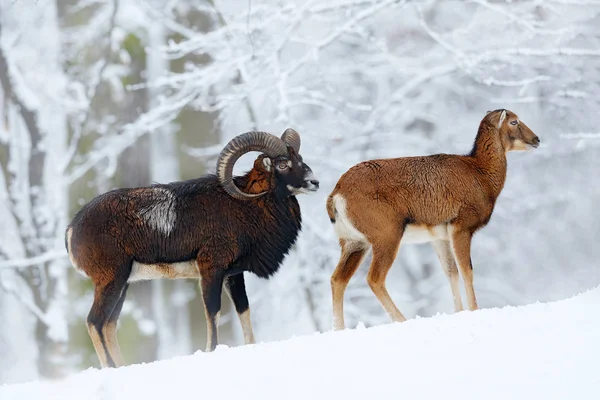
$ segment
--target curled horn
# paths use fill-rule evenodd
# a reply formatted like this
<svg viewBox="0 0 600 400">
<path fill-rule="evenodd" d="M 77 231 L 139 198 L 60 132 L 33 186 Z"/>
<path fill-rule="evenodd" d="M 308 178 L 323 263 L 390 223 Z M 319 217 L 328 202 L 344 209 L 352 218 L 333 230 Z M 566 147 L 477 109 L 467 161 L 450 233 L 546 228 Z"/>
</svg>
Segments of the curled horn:
<svg viewBox="0 0 600 400">
<path fill-rule="evenodd" d="M 284 132 L 281 137 L 281 138 L 286 145 L 293 148 L 296 153 L 299 153 L 301 142 L 300 136 L 294 129 L 290 128 L 289 128 L 284 131 Z"/>
<path fill-rule="evenodd" d="M 236 161 L 243 155 L 251 151 L 257 151 L 262 152 L 272 158 L 288 155 L 287 147 L 283 140 L 269 133 L 253 131 L 242 134 L 234 138 L 224 147 L 219 156 L 217 163 L 217 174 L 219 182 L 225 191 L 231 196 L 237 199 L 248 200 L 262 195 L 267 192 L 255 194 L 246 193 L 240 190 L 233 182 L 233 169 Z"/>
</svg>

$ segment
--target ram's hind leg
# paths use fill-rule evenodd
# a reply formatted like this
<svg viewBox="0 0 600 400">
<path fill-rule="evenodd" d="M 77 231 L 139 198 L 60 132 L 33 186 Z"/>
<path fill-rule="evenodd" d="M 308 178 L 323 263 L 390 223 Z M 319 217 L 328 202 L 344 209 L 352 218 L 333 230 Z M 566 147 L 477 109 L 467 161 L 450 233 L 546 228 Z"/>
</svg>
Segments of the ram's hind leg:
<svg viewBox="0 0 600 400">
<path fill-rule="evenodd" d="M 250 316 L 250 310 L 245 285 L 243 272 L 227 277 L 225 281 L 225 288 L 228 295 L 234 304 L 238 315 L 243 332 L 245 344 L 254 344 L 255 342 Z"/>
<path fill-rule="evenodd" d="M 88 332 L 93 343 L 96 352 L 102 367 L 117 367 L 123 365 L 123 360 L 116 333 L 117 321 L 126 296 L 127 286 L 126 279 L 122 279 L 109 282 L 108 284 L 96 286 L 94 294 L 94 301 L 87 319 Z"/>
<path fill-rule="evenodd" d="M 463 310 L 460 292 L 459 281 L 459 276 L 457 267 L 453 253 L 449 241 L 440 240 L 436 241 L 433 241 L 432 244 L 437 254 L 443 269 L 449 280 L 453 297 L 455 313 Z"/>
<path fill-rule="evenodd" d="M 218 344 L 218 320 L 221 307 L 221 297 L 224 279 L 225 277 L 222 269 L 214 268 L 200 268 L 201 282 L 201 286 L 204 305 L 207 324 L 207 340 L 206 351 L 210 352 L 214 350 Z"/>
<path fill-rule="evenodd" d="M 394 232 L 389 230 L 379 232 L 376 237 L 369 237 L 373 250 L 373 255 L 371 265 L 368 273 L 367 280 L 370 287 L 378 299 L 384 309 L 392 321 L 397 322 L 402 322 L 406 320 L 403 315 L 396 306 L 390 296 L 386 288 L 385 281 L 388 273 L 397 255 L 404 228 L 399 228 L 399 231 Z"/>
<path fill-rule="evenodd" d="M 342 251 L 340 259 L 336 268 L 331 278 L 331 284 L 333 308 L 333 325 L 334 330 L 343 330 L 345 327 L 343 307 L 343 299 L 346 288 L 350 280 L 360 265 L 368 249 L 367 244 L 360 242 L 340 239 L 340 244 Z"/>
<path fill-rule="evenodd" d="M 111 354 L 113 355 L 113 359 L 117 367 L 125 365 L 117 336 L 117 324 L 126 296 L 127 290 L 130 284 L 126 284 L 123 290 L 119 300 L 115 306 L 104 331 L 104 336 L 105 336 L 108 348 L 111 349 Z"/>
</svg>

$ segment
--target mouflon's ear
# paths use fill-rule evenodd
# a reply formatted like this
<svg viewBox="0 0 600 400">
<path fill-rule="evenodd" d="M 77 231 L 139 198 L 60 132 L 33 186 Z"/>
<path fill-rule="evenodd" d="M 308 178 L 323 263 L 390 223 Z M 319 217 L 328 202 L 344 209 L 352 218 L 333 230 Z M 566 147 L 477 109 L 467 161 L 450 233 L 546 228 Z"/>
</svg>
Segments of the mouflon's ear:
<svg viewBox="0 0 600 400">
<path fill-rule="evenodd" d="M 503 110 L 501 114 L 500 115 L 497 127 L 499 128 L 501 127 L 503 123 L 506 118 L 506 110 Z"/>
</svg>

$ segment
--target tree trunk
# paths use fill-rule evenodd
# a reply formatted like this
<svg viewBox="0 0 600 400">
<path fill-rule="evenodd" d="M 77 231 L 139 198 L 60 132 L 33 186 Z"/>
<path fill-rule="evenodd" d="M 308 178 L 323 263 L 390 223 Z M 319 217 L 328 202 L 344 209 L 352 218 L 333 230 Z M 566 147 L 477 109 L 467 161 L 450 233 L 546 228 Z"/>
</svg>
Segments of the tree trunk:
<svg viewBox="0 0 600 400">
<path fill-rule="evenodd" d="M 0 80 L 8 108 L 16 110 L 5 122 L 13 140 L 8 155 L 13 165 L 7 178 L 13 206 L 15 219 L 18 226 L 17 230 L 24 249 L 24 257 L 35 257 L 55 249 L 66 219 L 67 203 L 66 190 L 61 184 L 60 172 L 53 167 L 59 164 L 60 156 L 64 154 L 66 142 L 66 123 L 61 106 L 50 101 L 46 103 L 43 92 L 37 100 L 44 108 L 36 109 L 31 100 L 25 101 L 20 97 L 23 91 L 35 92 L 36 87 L 25 87 L 29 82 L 20 83 L 24 87 L 17 87 L 11 71 L 8 58 L 10 49 L 0 48 Z M 65 314 L 66 300 L 66 272 L 63 263 L 42 263 L 18 272 L 19 276 L 27 282 L 27 290 L 15 287 L 12 295 L 26 302 L 31 302 L 30 309 L 36 310 L 37 317 L 34 330 L 39 351 L 37 362 L 39 373 L 45 377 L 63 377 L 66 373 L 66 347 L 68 339 L 67 323 Z M 44 9 L 44 29 L 57 34 L 50 35 L 44 43 L 45 62 L 40 73 L 54 77 L 53 89 L 63 90 L 62 69 L 60 62 L 60 39 L 56 4 L 50 3 Z M 38 125 L 41 118 L 45 123 L 44 130 Z M 0 33 L 2 28 L 0 20 Z"/>
</svg>

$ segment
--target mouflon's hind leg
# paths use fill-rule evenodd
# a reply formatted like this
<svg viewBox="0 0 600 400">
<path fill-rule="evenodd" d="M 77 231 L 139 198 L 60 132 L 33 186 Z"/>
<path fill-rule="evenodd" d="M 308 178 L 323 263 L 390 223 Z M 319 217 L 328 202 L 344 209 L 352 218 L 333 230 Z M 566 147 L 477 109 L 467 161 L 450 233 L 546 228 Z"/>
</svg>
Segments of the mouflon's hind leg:
<svg viewBox="0 0 600 400">
<path fill-rule="evenodd" d="M 125 365 L 117 336 L 117 324 L 126 296 L 127 290 L 130 285 L 126 284 L 122 292 L 119 300 L 115 306 L 107 323 L 104 330 L 104 335 L 109 349 L 112 349 L 111 354 L 113 354 L 113 359 L 117 367 Z"/>
<path fill-rule="evenodd" d="M 123 360 L 117 338 L 116 333 L 117 322 L 126 294 L 127 286 L 126 279 L 112 281 L 102 286 L 96 286 L 94 294 L 94 301 L 87 318 L 87 325 L 89 334 L 102 367 L 117 367 L 123 365 Z"/>
<path fill-rule="evenodd" d="M 343 330 L 345 327 L 343 305 L 345 291 L 352 276 L 353 276 L 363 260 L 368 248 L 365 243 L 340 239 L 341 253 L 340 259 L 334 272 L 331 277 L 331 284 L 333 311 L 333 330 Z"/>
<path fill-rule="evenodd" d="M 395 322 L 402 322 L 406 320 L 404 316 L 395 305 L 388 292 L 385 283 L 387 275 L 397 255 L 404 228 L 400 228 L 399 232 L 381 232 L 374 239 L 369 238 L 372 245 L 373 253 L 371 265 L 367 277 L 367 282 L 391 320 Z"/>
<path fill-rule="evenodd" d="M 449 241 L 442 240 L 432 241 L 432 246 L 435 250 L 437 254 L 443 269 L 449 280 L 453 297 L 455 313 L 463 310 L 462 302 L 460 293 L 459 278 L 458 270 L 452 250 Z"/>
<path fill-rule="evenodd" d="M 207 342 L 206 351 L 210 352 L 214 350 L 218 344 L 218 320 L 221 307 L 221 297 L 225 275 L 223 269 L 200 269 L 201 279 L 200 283 L 201 287 L 207 324 Z"/>
<path fill-rule="evenodd" d="M 236 309 L 243 332 L 244 340 L 245 344 L 254 344 L 255 340 L 252 328 L 250 313 L 249 303 L 245 287 L 245 284 L 243 272 L 229 276 L 225 280 L 225 284 L 224 286 L 228 295 L 232 301 Z"/>
</svg>

